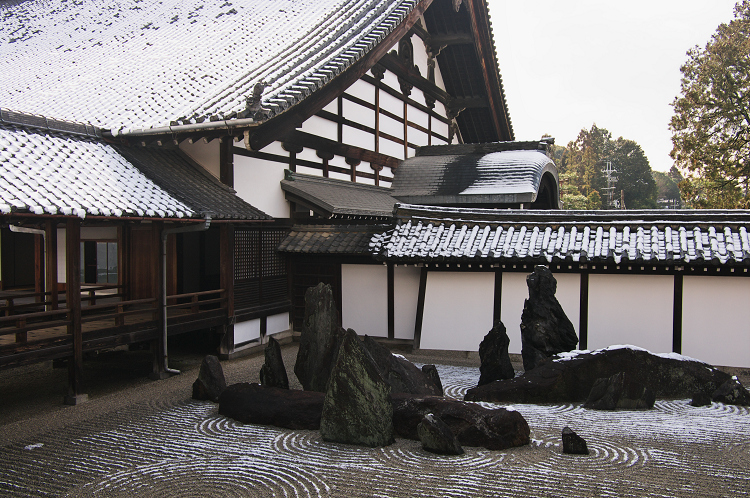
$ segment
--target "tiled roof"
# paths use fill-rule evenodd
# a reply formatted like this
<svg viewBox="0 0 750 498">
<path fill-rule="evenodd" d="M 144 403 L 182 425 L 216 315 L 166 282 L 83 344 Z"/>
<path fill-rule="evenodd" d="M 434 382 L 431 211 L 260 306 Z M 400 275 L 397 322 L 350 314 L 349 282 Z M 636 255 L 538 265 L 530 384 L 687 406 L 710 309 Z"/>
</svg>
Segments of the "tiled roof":
<svg viewBox="0 0 750 498">
<path fill-rule="evenodd" d="M 383 225 L 360 225 L 352 226 L 330 225 L 299 225 L 293 227 L 290 233 L 282 242 L 278 249 L 281 252 L 303 254 L 369 255 L 369 244 L 373 234 L 380 232 L 388 228 Z"/>
<path fill-rule="evenodd" d="M 216 178 L 194 162 L 179 149 L 151 148 L 116 146 L 115 149 L 125 158 L 142 172 L 175 198 L 179 199 L 198 213 L 210 213 L 213 219 L 257 220 L 272 219 L 272 217 L 242 200 L 233 189 L 223 184 Z"/>
<path fill-rule="evenodd" d="M 419 150 L 417 156 L 404 160 L 395 172 L 392 184 L 393 196 L 406 203 L 441 205 L 488 205 L 530 203 L 536 200 L 543 174 L 549 172 L 557 179 L 557 172 L 553 162 L 543 151 L 531 150 L 504 150 L 505 144 L 499 142 L 475 150 L 468 146 L 427 147 Z M 491 145 L 498 147 L 497 151 L 491 151 Z"/>
<path fill-rule="evenodd" d="M 281 181 L 281 186 L 290 200 L 298 199 L 331 217 L 391 217 L 396 200 L 392 197 L 390 188 L 382 187 L 334 179 L 311 176 L 287 171 L 285 179 Z"/>
<path fill-rule="evenodd" d="M 78 135 L 68 135 L 55 132 L 33 131 L 9 125 L 0 125 L 0 213 L 23 212 L 38 214 L 87 216 L 92 215 L 110 216 L 191 217 L 198 214 L 189 206 L 172 196 L 133 166 L 111 146 L 94 139 Z"/>
<path fill-rule="evenodd" d="M 654 264 L 709 264 L 750 265 L 750 211 L 568 211 L 476 210 L 410 206 L 397 206 L 397 227 L 373 236 L 370 244 L 372 255 L 381 260 L 417 262 L 476 261 L 480 262 L 521 261 L 544 263 L 559 261 L 582 262 L 590 261 L 629 262 L 646 262 Z"/>
<path fill-rule="evenodd" d="M 118 134 L 142 129 L 232 118 L 243 112 L 257 82 L 269 85 L 262 94 L 262 105 L 269 117 L 285 110 L 318 89 L 363 56 L 397 26 L 417 4 L 417 0 L 281 0 L 124 0 L 119 2 L 32 0 L 0 3 L 0 100 L 3 106 L 62 119 L 90 123 Z"/>
</svg>

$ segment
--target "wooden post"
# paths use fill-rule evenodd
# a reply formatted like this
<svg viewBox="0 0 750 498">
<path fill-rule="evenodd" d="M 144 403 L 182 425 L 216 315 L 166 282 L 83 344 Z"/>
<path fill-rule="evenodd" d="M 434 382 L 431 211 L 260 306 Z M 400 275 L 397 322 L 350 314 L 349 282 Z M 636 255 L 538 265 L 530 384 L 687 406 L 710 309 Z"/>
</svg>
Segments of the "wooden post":
<svg viewBox="0 0 750 498">
<path fill-rule="evenodd" d="M 234 226 L 230 224 L 220 224 L 220 285 L 224 292 L 226 299 L 226 303 L 227 323 L 224 327 L 224 333 L 219 348 L 219 354 L 222 359 L 228 359 L 229 355 L 234 352 L 234 245 Z"/>
<path fill-rule="evenodd" d="M 58 251 L 57 242 L 57 227 L 55 223 L 51 221 L 46 221 L 45 226 L 46 260 L 45 264 L 46 276 L 46 291 L 49 295 L 49 301 L 48 310 L 57 310 L 59 307 L 58 284 L 58 263 L 57 256 Z"/>
<path fill-rule="evenodd" d="M 387 327 L 388 339 L 395 339 L 395 272 L 393 263 L 387 263 L 387 300 L 388 314 L 387 321 L 388 319 Z"/>
<path fill-rule="evenodd" d="M 589 275 L 587 269 L 582 269 L 580 276 L 580 280 L 579 327 L 579 349 L 583 350 L 587 349 L 588 335 L 588 313 Z"/>
<path fill-rule="evenodd" d="M 68 362 L 68 371 L 69 375 L 68 394 L 65 398 L 64 403 L 70 405 L 76 405 L 87 401 L 88 395 L 83 393 L 82 383 L 83 379 L 81 312 L 80 247 L 81 240 L 80 235 L 81 222 L 79 218 L 70 218 L 66 223 L 66 306 L 69 310 L 69 332 L 72 336 L 73 348 L 73 353 Z"/>
<path fill-rule="evenodd" d="M 497 269 L 495 272 L 494 286 L 493 321 L 493 326 L 494 328 L 494 323 L 501 320 L 502 292 L 502 288 L 503 274 L 501 269 Z"/>
<path fill-rule="evenodd" d="M 418 300 L 416 314 L 414 338 L 414 344 L 413 348 L 416 350 L 420 349 L 422 328 L 425 302 L 427 278 L 428 273 L 426 267 L 421 268 L 418 296 Z"/>
<path fill-rule="evenodd" d="M 673 344 L 672 351 L 681 355 L 682 349 L 682 326 L 683 304 L 683 274 L 674 274 L 674 281 L 673 306 Z"/>
<path fill-rule="evenodd" d="M 233 151 L 233 136 L 226 136 L 228 137 L 223 137 L 220 143 L 220 181 L 230 187 L 234 187 L 234 174 Z"/>
<path fill-rule="evenodd" d="M 152 373 L 148 376 L 153 380 L 160 380 L 169 378 L 169 374 L 164 369 L 164 351 L 162 335 L 166 325 L 161 307 L 167 305 L 162 300 L 164 286 L 163 279 L 163 273 L 165 270 L 162 255 L 162 243 L 161 236 L 163 229 L 163 222 L 159 221 L 152 222 L 151 236 L 152 242 L 152 249 L 151 254 L 153 274 L 152 277 L 152 296 L 156 298 L 157 308 L 158 337 L 152 341 L 153 363 Z"/>
<path fill-rule="evenodd" d="M 35 302 L 40 303 L 44 303 L 45 299 L 44 292 L 46 291 L 44 281 L 45 281 L 44 256 L 45 245 L 43 235 L 34 235 L 34 243 L 35 287 Z"/>
</svg>

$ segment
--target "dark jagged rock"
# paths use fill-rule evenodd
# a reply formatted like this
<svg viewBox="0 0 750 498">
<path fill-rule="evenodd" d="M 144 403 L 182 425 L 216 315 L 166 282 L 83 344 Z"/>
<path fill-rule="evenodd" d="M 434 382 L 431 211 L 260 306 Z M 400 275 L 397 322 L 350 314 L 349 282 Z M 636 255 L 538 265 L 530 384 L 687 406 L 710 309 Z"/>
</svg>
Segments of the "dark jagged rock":
<svg viewBox="0 0 750 498">
<path fill-rule="evenodd" d="M 649 388 L 631 381 L 629 377 L 623 372 L 619 372 L 608 378 L 601 378 L 596 380 L 583 407 L 589 409 L 604 410 L 627 409 L 652 409 L 655 402 L 655 396 Z"/>
<path fill-rule="evenodd" d="M 438 417 L 431 413 L 426 415 L 418 425 L 417 432 L 423 448 L 427 451 L 439 454 L 452 455 L 462 455 L 464 451 L 456 437 L 448 426 Z"/>
<path fill-rule="evenodd" d="M 391 387 L 383 378 L 372 357 L 353 330 L 347 329 L 339 351 L 337 362 L 331 373 L 323 406 L 320 431 L 324 440 L 341 443 L 362 445 L 371 447 L 386 446 L 394 442 L 393 417 L 393 408 L 391 402 Z"/>
<path fill-rule="evenodd" d="M 563 453 L 570 454 L 588 455 L 589 451 L 585 440 L 568 427 L 567 426 L 562 430 Z"/>
<path fill-rule="evenodd" d="M 690 405 L 694 407 L 699 407 L 711 405 L 712 399 L 711 401 L 711 396 L 704 392 L 698 392 L 693 394 Z"/>
<path fill-rule="evenodd" d="M 421 395 L 443 395 L 442 386 L 439 381 L 439 376 L 437 383 L 412 363 L 405 359 L 394 355 L 385 347 L 371 337 L 365 335 L 363 345 L 373 359 L 383 378 L 391 387 L 393 393 L 407 393 Z"/>
<path fill-rule="evenodd" d="M 714 391 L 711 396 L 713 401 L 728 404 L 747 406 L 750 406 L 750 394 L 744 386 L 739 381 L 736 377 L 731 377 Z"/>
<path fill-rule="evenodd" d="M 424 364 L 421 369 L 424 374 L 430 379 L 436 387 L 439 394 L 438 395 L 442 396 L 444 392 L 443 386 L 438 372 L 436 366 L 432 364 Z"/>
<path fill-rule="evenodd" d="M 324 398 L 324 394 L 319 392 L 283 389 L 276 387 L 266 387 L 258 384 L 241 383 L 228 386 L 219 398 L 219 414 L 229 417 L 241 422 L 246 423 L 269 425 L 291 429 L 300 429 L 315 430 L 319 429 Z"/>
<path fill-rule="evenodd" d="M 264 350 L 265 362 L 260 371 L 260 381 L 261 385 L 269 387 L 276 387 L 284 389 L 289 389 L 289 383 L 281 352 L 281 348 L 279 342 L 271 336 L 267 345 Z"/>
<path fill-rule="evenodd" d="M 525 372 L 531 370 L 537 366 L 546 362 L 548 358 L 556 354 L 573 350 L 578 343 L 578 339 L 573 326 L 555 296 L 557 283 L 550 270 L 543 266 L 536 266 L 533 273 L 527 276 L 527 285 L 529 289 L 529 298 L 525 301 L 521 319 L 522 358 Z"/>
<path fill-rule="evenodd" d="M 307 289 L 305 296 L 305 310 L 303 326 L 294 372 L 305 390 L 325 392 L 330 374 L 335 364 L 340 344 L 344 334 L 338 314 L 330 285 L 321 283 L 314 287 Z"/>
<path fill-rule="evenodd" d="M 217 357 L 213 355 L 208 355 L 203 360 L 199 371 L 199 375 L 192 387 L 192 398 L 198 400 L 210 400 L 216 402 L 221 394 L 226 388 L 226 381 L 224 376 L 222 367 Z"/>
<path fill-rule="evenodd" d="M 435 396 L 417 397 L 406 394 L 393 394 L 393 425 L 398 436 L 415 440 L 419 440 L 418 425 L 427 414 L 432 413 L 446 423 L 458 440 L 461 445 L 483 447 L 492 450 L 500 450 L 512 447 L 528 445 L 530 430 L 527 422 L 520 413 L 502 408 L 493 409 L 485 408 L 479 405 Z"/>
<path fill-rule="evenodd" d="M 557 403 L 578 402 L 586 400 L 596 380 L 600 378 L 608 378 L 619 372 L 625 372 L 631 382 L 649 388 L 658 398 L 686 398 L 697 392 L 712 393 L 725 382 L 730 379 L 729 375 L 702 362 L 655 355 L 645 350 L 631 347 L 620 347 L 571 355 L 553 360 L 510 380 L 497 381 L 470 389 L 464 398 L 469 401 L 513 402 L 526 403 Z"/>
<path fill-rule="evenodd" d="M 488 332 L 479 345 L 479 354 L 481 363 L 480 368 L 480 377 L 478 385 L 482 385 L 497 380 L 511 379 L 515 376 L 515 372 L 511 363 L 508 351 L 510 340 L 507 334 L 504 324 L 498 319 L 492 329 Z"/>
</svg>

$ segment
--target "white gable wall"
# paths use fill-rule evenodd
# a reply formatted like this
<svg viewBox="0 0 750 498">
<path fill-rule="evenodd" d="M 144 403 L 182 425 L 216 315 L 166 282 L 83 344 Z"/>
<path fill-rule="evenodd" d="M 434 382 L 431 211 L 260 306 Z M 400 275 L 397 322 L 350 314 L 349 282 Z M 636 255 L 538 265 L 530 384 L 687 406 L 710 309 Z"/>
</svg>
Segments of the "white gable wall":
<svg viewBox="0 0 750 498">
<path fill-rule="evenodd" d="M 279 184 L 284 178 L 284 171 L 289 167 L 283 163 L 248 157 L 234 154 L 234 187 L 239 197 L 260 210 L 276 218 L 288 218 L 290 210 L 289 204 L 286 200 Z M 263 153 L 289 154 L 282 149 L 280 143 L 276 142 L 264 148 Z"/>
<path fill-rule="evenodd" d="M 215 139 L 207 144 L 200 140 L 191 144 L 188 140 L 182 141 L 178 147 L 192 159 L 217 178 L 220 178 L 220 141 Z"/>
</svg>

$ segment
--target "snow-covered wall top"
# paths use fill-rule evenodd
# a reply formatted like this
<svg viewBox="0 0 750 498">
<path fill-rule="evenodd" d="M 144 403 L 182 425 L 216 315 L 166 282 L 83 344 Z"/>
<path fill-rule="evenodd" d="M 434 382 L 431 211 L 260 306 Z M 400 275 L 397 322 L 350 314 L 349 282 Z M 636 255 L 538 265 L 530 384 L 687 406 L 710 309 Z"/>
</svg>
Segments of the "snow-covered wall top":
<svg viewBox="0 0 750 498">
<path fill-rule="evenodd" d="M 206 119 L 227 119 L 244 110 L 257 82 L 268 84 L 262 95 L 263 107 L 272 117 L 310 94 L 362 57 L 398 25 L 417 4 L 417 0 L 86 0 L 28 0 L 0 3 L 0 106 L 71 121 L 88 122 L 117 134 L 163 126 L 200 122 Z"/>
</svg>

